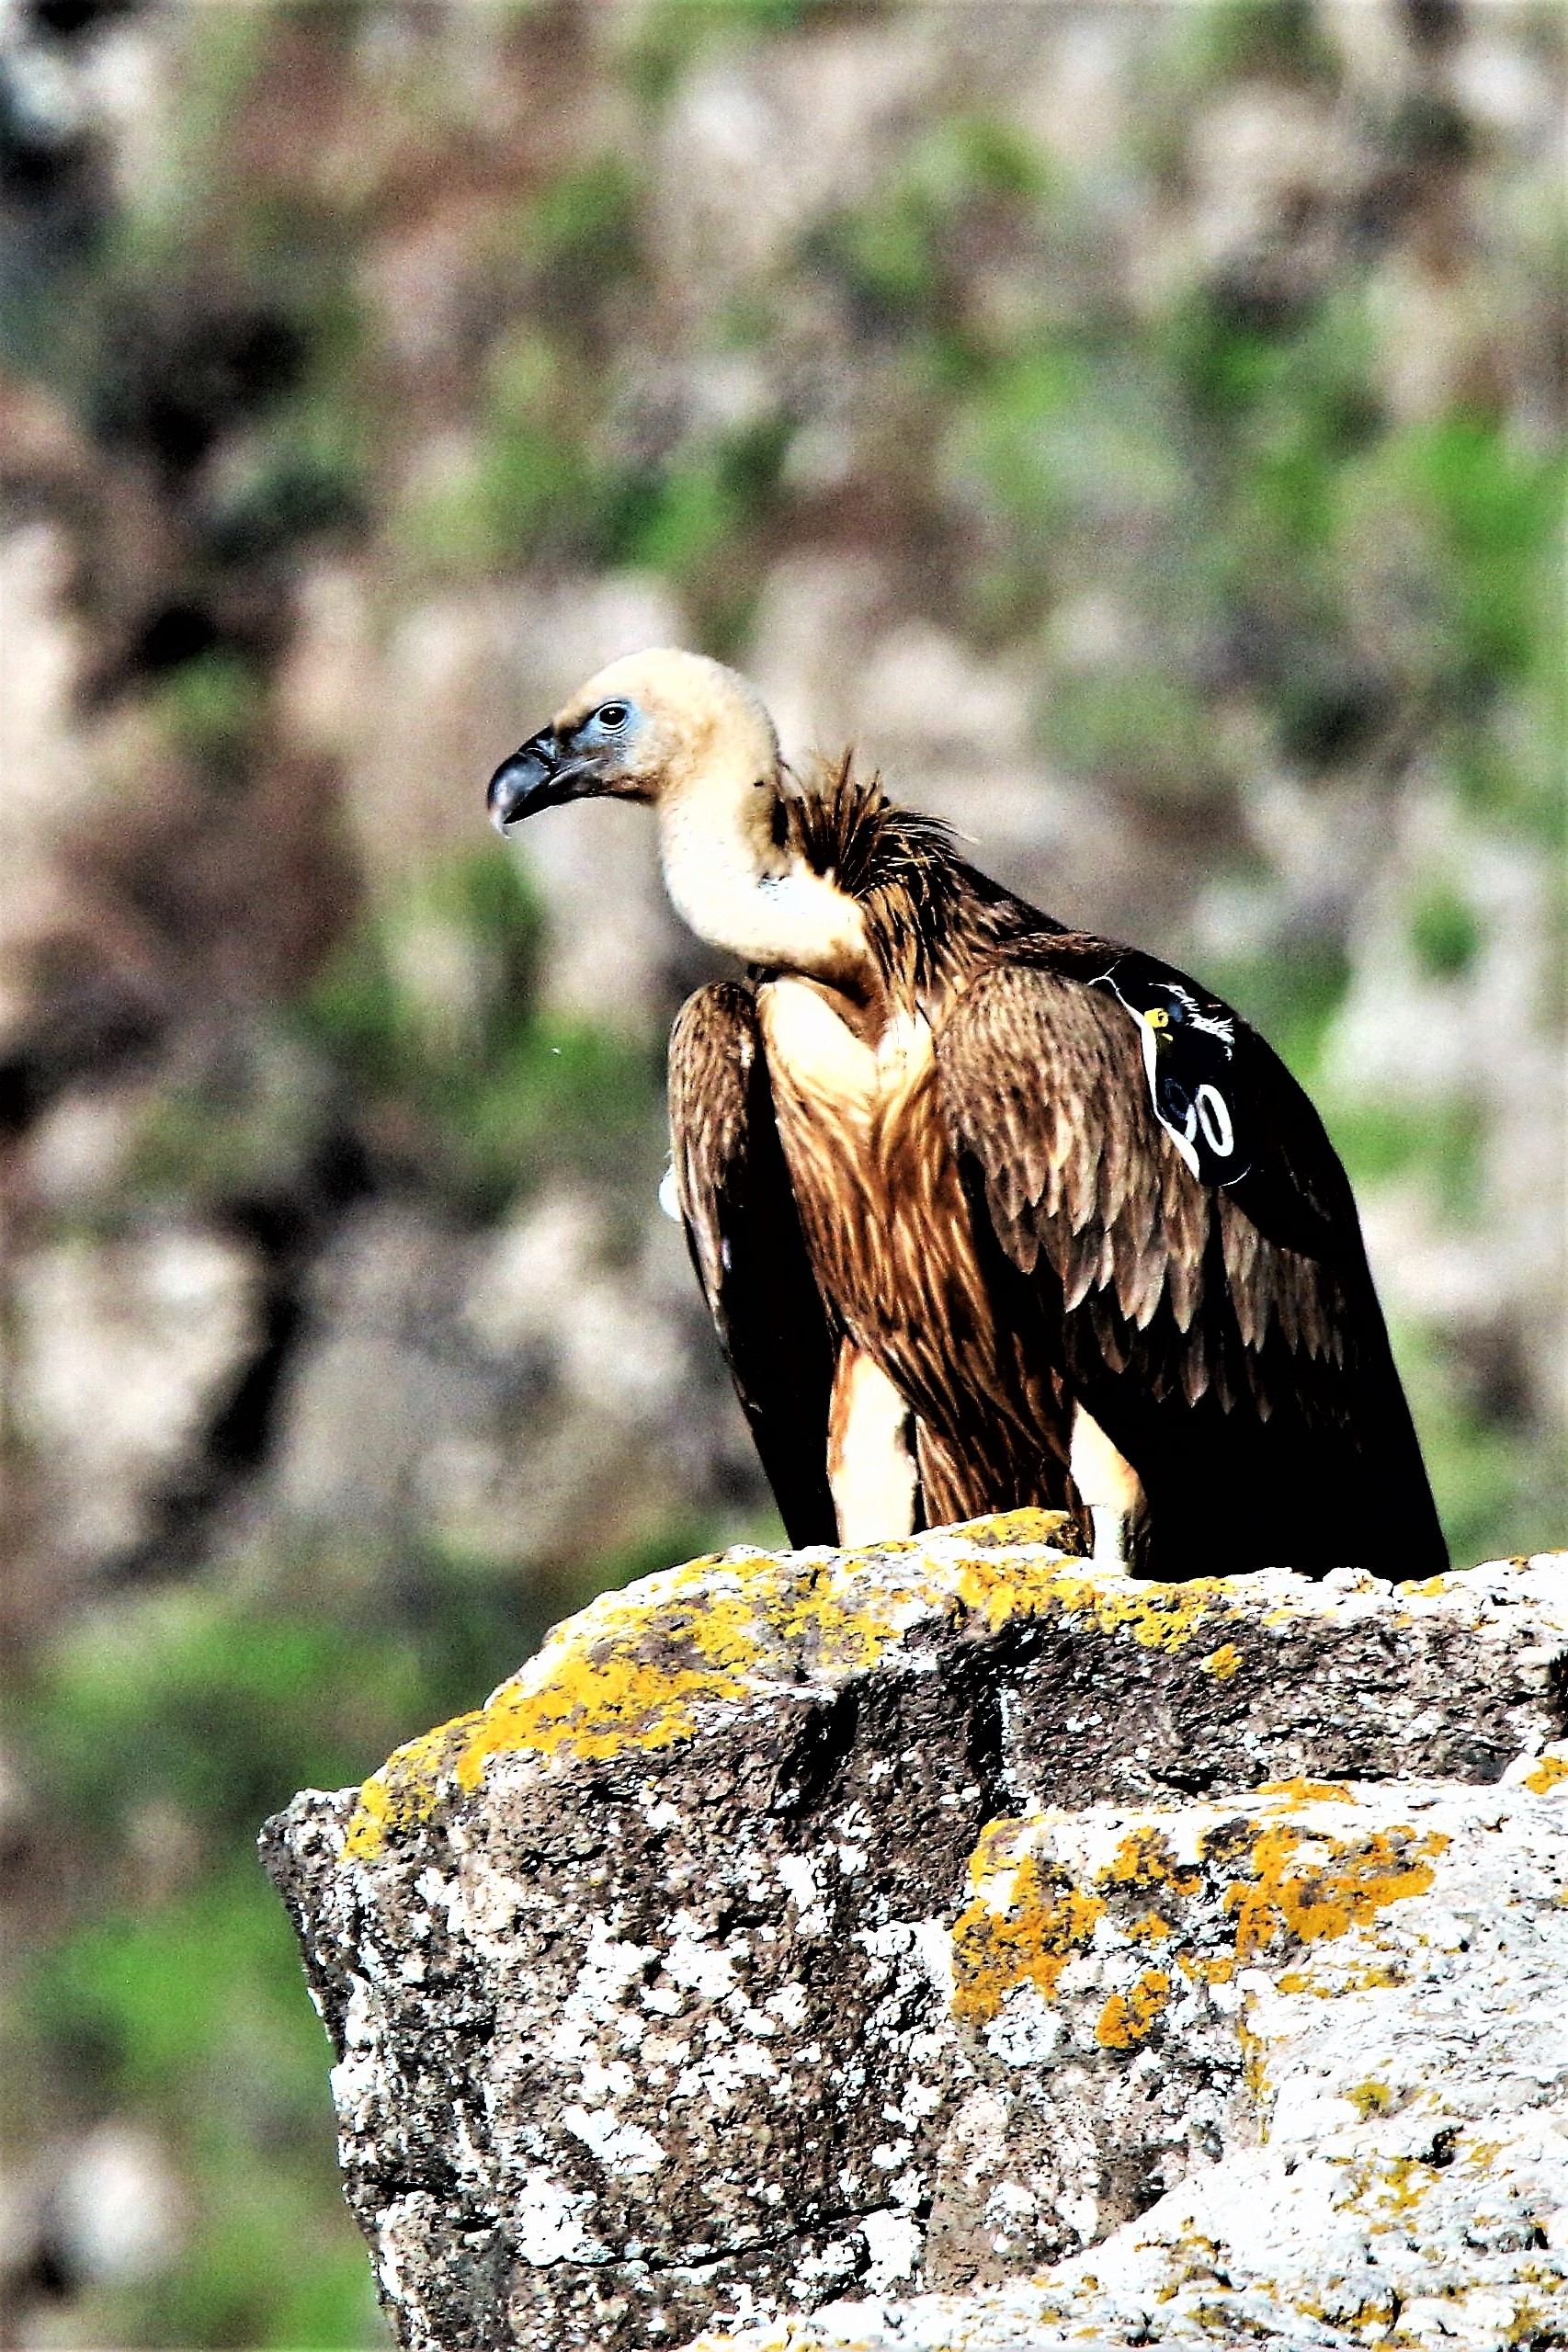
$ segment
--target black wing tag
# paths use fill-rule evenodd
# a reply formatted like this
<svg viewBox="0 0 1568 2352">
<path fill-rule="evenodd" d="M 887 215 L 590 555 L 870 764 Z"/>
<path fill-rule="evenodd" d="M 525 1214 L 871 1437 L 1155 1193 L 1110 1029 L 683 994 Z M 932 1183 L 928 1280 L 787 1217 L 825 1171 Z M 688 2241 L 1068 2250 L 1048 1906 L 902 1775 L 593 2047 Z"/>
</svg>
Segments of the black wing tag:
<svg viewBox="0 0 1568 2352">
<path fill-rule="evenodd" d="M 1249 1171 L 1252 1154 L 1232 1075 L 1235 1024 L 1212 999 L 1207 1004 L 1148 957 L 1123 955 L 1094 984 L 1108 986 L 1138 1025 L 1153 1110 L 1193 1174 L 1208 1184 L 1232 1184 Z"/>
</svg>

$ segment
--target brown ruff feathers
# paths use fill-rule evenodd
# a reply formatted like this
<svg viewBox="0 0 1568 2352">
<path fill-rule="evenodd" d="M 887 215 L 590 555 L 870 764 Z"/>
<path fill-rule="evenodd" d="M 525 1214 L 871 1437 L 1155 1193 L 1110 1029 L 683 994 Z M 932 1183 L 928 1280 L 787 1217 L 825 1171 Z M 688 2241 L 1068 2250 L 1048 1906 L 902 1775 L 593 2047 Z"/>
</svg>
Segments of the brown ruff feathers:
<svg viewBox="0 0 1568 2352">
<path fill-rule="evenodd" d="M 810 789 L 785 794 L 790 840 L 814 871 L 832 880 L 864 909 L 868 937 L 883 981 L 896 999 L 905 1002 L 951 984 L 1010 942 L 1061 932 L 1062 926 L 1005 891 L 960 858 L 952 827 L 941 819 L 899 807 L 888 799 L 879 772 L 860 773 L 848 749 L 836 763 L 822 765 Z"/>
</svg>

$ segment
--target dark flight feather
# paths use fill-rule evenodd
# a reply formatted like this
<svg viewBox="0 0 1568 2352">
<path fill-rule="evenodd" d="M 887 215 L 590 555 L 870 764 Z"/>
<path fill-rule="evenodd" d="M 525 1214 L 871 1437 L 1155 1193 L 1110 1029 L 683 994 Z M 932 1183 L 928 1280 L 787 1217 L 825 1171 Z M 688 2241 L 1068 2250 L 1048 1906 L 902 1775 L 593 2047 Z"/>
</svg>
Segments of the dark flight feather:
<svg viewBox="0 0 1568 2352">
<path fill-rule="evenodd" d="M 739 1397 L 792 1544 L 835 1542 L 836 1520 L 826 1469 L 828 1415 L 835 1346 L 808 1260 L 776 1126 L 753 995 L 736 983 L 718 983 L 699 990 L 682 1006 L 670 1043 L 670 1112 L 676 1188 L 690 1254 Z"/>
</svg>

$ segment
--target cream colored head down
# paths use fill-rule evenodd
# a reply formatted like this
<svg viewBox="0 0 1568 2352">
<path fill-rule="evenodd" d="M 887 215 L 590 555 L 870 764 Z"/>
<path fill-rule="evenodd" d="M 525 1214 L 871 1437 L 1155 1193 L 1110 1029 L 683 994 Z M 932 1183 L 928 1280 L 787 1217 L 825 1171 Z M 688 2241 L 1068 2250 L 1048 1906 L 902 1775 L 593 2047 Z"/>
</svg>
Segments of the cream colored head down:
<svg viewBox="0 0 1568 2352">
<path fill-rule="evenodd" d="M 807 866 L 779 819 L 780 796 L 801 789 L 782 770 L 776 730 L 758 693 L 744 676 L 707 657 L 676 649 L 656 649 L 624 656 L 597 673 L 562 705 L 552 721 L 497 770 L 489 792 L 493 815 L 503 829 L 544 807 L 577 797 L 617 797 L 647 803 L 656 811 L 664 879 L 676 908 L 698 936 L 749 962 L 833 978 L 861 962 L 865 952 L 860 912 L 849 897 Z"/>
</svg>

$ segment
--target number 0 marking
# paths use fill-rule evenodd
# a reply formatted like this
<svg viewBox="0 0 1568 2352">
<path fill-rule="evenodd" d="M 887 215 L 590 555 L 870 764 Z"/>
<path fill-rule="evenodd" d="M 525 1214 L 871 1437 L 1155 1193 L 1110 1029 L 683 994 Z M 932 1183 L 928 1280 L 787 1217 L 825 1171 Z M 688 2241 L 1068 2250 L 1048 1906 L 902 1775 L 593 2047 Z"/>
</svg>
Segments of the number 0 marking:
<svg viewBox="0 0 1568 2352">
<path fill-rule="evenodd" d="M 1197 1088 L 1195 1100 L 1199 1119 L 1206 1142 L 1217 1157 L 1229 1157 L 1233 1152 L 1234 1140 L 1232 1119 L 1223 1097 L 1212 1085 L 1205 1082 Z"/>
</svg>

